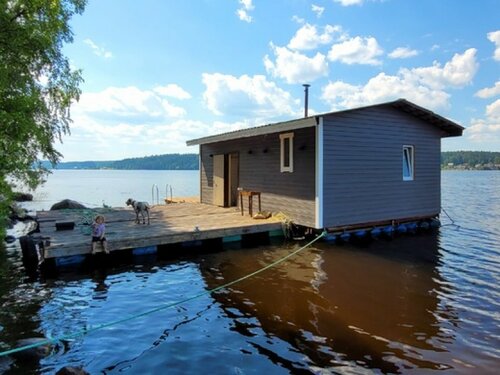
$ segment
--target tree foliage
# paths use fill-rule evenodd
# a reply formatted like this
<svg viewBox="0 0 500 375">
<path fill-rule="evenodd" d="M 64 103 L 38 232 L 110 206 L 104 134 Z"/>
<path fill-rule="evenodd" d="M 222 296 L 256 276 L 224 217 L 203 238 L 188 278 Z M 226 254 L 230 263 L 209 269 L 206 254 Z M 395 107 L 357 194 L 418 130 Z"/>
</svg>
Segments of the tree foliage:
<svg viewBox="0 0 500 375">
<path fill-rule="evenodd" d="M 35 187 L 42 181 L 45 171 L 37 161 L 42 158 L 56 164 L 62 155 L 54 148 L 55 141 L 60 140 L 62 135 L 69 133 L 70 115 L 69 109 L 72 101 L 78 100 L 80 92 L 79 85 L 82 80 L 81 71 L 72 71 L 68 60 L 62 53 L 63 44 L 72 42 L 73 35 L 68 22 L 72 16 L 83 12 L 87 0 L 0 0 L 0 197 L 0 211 L 6 207 L 12 188 L 12 181 L 16 180 L 30 187 Z"/>
<path fill-rule="evenodd" d="M 466 165 L 470 166 L 491 164 L 498 165 L 500 164 L 500 152 L 473 151 L 450 151 L 446 152 L 442 152 L 441 157 L 441 164 L 445 166 L 451 163 L 454 165 Z"/>
<path fill-rule="evenodd" d="M 197 170 L 199 167 L 199 154 L 164 154 L 162 155 L 157 155 L 119 160 L 115 161 L 93 161 L 71 162 L 64 162 L 60 163 L 55 166 L 56 169 L 106 169 L 129 170 Z M 50 167 L 50 162 L 44 162 L 46 167 Z"/>
</svg>

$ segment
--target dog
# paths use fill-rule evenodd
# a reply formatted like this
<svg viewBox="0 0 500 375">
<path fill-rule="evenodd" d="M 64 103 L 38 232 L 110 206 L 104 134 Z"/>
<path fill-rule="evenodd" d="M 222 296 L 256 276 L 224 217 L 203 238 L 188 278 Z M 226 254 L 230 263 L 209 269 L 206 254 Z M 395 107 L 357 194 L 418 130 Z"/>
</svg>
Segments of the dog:
<svg viewBox="0 0 500 375">
<path fill-rule="evenodd" d="M 132 206 L 135 212 L 136 216 L 136 218 L 135 223 L 139 224 L 140 223 L 139 214 L 142 216 L 143 224 L 146 224 L 145 219 L 145 214 L 147 215 L 148 223 L 147 223 L 149 226 L 150 222 L 150 214 L 149 216 L 150 207 L 148 203 L 147 202 L 143 202 L 135 201 L 134 199 L 130 198 L 126 201 L 126 206 Z"/>
</svg>

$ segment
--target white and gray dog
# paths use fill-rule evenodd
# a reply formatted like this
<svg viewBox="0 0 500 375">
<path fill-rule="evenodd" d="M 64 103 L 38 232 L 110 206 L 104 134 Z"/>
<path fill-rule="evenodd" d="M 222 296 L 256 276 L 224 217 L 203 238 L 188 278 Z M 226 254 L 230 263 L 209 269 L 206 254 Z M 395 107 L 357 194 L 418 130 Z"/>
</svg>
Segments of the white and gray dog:
<svg viewBox="0 0 500 375">
<path fill-rule="evenodd" d="M 134 210 L 136 215 L 136 219 L 135 222 L 139 224 L 140 222 L 139 218 L 139 214 L 142 216 L 143 224 L 145 224 L 145 214 L 147 215 L 148 221 L 148 226 L 150 223 L 150 218 L 149 214 L 150 208 L 149 204 L 147 202 L 143 202 L 135 201 L 134 199 L 130 198 L 126 201 L 126 206 L 132 206 Z"/>
</svg>

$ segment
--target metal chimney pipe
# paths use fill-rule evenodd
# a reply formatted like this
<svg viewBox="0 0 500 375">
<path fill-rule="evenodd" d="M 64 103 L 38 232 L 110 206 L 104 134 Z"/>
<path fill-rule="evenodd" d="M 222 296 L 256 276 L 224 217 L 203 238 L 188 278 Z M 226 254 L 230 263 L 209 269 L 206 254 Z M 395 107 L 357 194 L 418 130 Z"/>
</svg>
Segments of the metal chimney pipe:
<svg viewBox="0 0 500 375">
<path fill-rule="evenodd" d="M 305 89 L 305 102 L 304 113 L 304 117 L 308 117 L 308 92 L 310 85 L 311 84 L 303 84 L 303 86 Z"/>
</svg>

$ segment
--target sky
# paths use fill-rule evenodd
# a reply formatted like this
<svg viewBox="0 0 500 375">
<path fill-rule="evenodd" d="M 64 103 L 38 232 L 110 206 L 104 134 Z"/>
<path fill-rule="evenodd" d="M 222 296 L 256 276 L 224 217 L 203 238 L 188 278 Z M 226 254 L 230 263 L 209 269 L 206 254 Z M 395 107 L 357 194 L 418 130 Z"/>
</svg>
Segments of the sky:
<svg viewBox="0 0 500 375">
<path fill-rule="evenodd" d="M 380 103 L 404 98 L 454 121 L 466 128 L 462 137 L 442 139 L 442 151 L 463 150 L 500 151 L 500 5 L 498 0 L 244 0 L 89 0 L 85 12 L 71 19 L 74 41 L 63 48 L 73 69 L 81 69 L 84 80 L 80 100 L 71 106 L 71 134 L 55 147 L 63 154 L 63 161 L 111 160 L 171 153 L 197 153 L 199 148 L 186 146 L 187 140 L 260 125 L 299 118 L 304 114 L 304 83 L 309 84 L 309 115 Z"/>
</svg>

